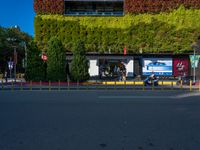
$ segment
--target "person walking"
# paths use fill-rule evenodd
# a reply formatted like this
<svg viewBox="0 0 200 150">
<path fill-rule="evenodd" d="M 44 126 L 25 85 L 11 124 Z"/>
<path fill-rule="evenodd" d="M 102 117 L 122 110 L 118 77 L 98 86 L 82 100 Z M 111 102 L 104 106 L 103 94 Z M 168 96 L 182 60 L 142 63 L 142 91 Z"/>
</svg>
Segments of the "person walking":
<svg viewBox="0 0 200 150">
<path fill-rule="evenodd" d="M 121 74 L 121 70 L 119 66 L 117 68 L 118 81 L 121 81 L 122 79 Z"/>
</svg>

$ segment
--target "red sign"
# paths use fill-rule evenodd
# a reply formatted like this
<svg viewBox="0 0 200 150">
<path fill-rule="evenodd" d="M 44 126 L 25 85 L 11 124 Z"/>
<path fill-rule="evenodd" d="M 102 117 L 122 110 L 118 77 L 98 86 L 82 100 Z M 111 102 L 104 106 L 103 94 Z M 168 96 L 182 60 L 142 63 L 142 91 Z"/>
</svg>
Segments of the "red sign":
<svg viewBox="0 0 200 150">
<path fill-rule="evenodd" d="M 41 58 L 43 61 L 47 61 L 48 59 L 47 55 L 44 53 L 42 53 Z"/>
<path fill-rule="evenodd" d="M 173 61 L 173 75 L 176 76 L 188 76 L 189 68 L 189 59 L 186 57 L 182 57 L 184 58 L 174 58 Z"/>
<path fill-rule="evenodd" d="M 126 47 L 124 47 L 124 57 L 126 55 L 127 51 Z"/>
</svg>

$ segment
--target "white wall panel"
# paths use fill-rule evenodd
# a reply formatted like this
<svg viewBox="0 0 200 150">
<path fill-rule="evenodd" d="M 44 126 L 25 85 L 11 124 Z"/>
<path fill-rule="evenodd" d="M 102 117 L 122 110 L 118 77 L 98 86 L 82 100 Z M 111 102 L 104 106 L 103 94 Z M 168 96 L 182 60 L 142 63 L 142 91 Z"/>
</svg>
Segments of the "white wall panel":
<svg viewBox="0 0 200 150">
<path fill-rule="evenodd" d="M 99 71 L 98 60 L 96 59 L 94 60 L 89 60 L 89 73 L 91 77 L 94 76 L 98 76 L 99 75 Z"/>
</svg>

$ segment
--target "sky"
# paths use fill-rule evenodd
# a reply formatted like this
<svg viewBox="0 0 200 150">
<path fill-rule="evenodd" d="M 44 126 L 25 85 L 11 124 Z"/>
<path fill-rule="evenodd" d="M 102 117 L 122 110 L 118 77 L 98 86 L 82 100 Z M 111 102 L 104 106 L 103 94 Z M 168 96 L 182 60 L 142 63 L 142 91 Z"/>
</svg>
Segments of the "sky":
<svg viewBox="0 0 200 150">
<path fill-rule="evenodd" d="M 20 27 L 21 31 L 25 32 L 32 36 L 34 36 L 34 19 L 35 13 L 33 7 L 33 0 L 1 0 L 0 9 L 0 26 L 3 27 L 12 27 L 16 25 L 17 25 Z"/>
</svg>

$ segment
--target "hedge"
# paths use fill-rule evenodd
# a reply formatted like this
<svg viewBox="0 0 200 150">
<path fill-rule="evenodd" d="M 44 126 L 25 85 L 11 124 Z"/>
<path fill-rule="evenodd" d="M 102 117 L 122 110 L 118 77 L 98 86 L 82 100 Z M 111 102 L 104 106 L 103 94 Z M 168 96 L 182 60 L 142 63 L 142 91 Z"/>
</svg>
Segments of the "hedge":
<svg viewBox="0 0 200 150">
<path fill-rule="evenodd" d="M 127 49 L 127 53 L 137 53 L 142 50 L 145 53 L 163 53 L 167 52 L 178 53 L 185 53 L 191 50 L 190 44 L 200 35 L 200 10 L 190 9 L 185 9 L 184 7 L 180 7 L 180 8 L 169 13 L 164 12 L 155 15 L 144 13 L 146 14 L 132 15 L 126 15 L 123 17 L 68 17 L 60 15 L 39 15 L 35 17 L 35 39 L 38 44 L 41 48 L 45 48 L 47 42 L 52 36 L 56 36 L 62 41 L 64 46 L 67 51 L 71 51 L 73 43 L 78 39 L 80 39 L 84 41 L 87 52 L 92 52 L 107 53 L 110 51 L 113 53 L 123 53 L 123 49 L 126 45 Z"/>
<path fill-rule="evenodd" d="M 148 12 L 150 13 L 154 13 L 166 11 L 170 11 L 170 10 L 178 8 L 181 4 L 182 5 L 186 8 L 193 8 L 200 9 L 200 4 L 199 0 L 125 0 L 124 5 L 124 9 L 125 13 L 144 13 Z M 38 14 L 64 14 L 64 0 L 34 0 L 34 9 L 37 15 Z"/>
</svg>

